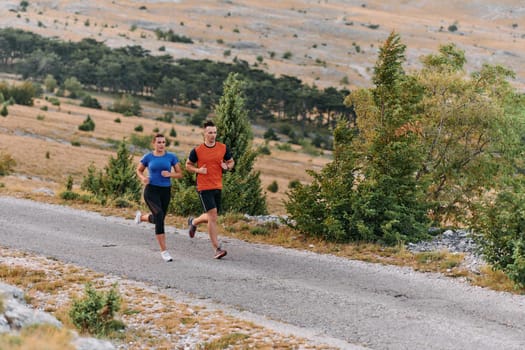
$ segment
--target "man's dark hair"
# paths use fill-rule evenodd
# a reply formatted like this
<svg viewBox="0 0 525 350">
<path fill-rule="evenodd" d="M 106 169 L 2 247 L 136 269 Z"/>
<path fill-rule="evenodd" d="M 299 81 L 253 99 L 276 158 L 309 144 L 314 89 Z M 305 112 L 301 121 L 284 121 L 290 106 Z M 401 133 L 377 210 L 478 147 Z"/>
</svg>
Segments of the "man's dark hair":
<svg viewBox="0 0 525 350">
<path fill-rule="evenodd" d="M 212 122 L 214 121 L 208 120 L 206 120 L 203 124 L 203 128 L 209 127 L 213 127 L 216 125 Z"/>
</svg>

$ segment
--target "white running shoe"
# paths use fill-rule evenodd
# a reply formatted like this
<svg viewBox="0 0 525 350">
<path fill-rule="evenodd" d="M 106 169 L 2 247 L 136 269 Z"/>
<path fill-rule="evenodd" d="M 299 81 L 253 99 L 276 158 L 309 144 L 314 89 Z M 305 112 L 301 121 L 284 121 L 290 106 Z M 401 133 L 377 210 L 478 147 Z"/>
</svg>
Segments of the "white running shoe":
<svg viewBox="0 0 525 350">
<path fill-rule="evenodd" d="M 135 219 L 134 220 L 136 224 L 140 224 L 141 220 L 141 215 L 142 215 L 140 211 L 136 211 L 135 215 Z"/>
<path fill-rule="evenodd" d="M 162 251 L 161 254 L 162 257 L 165 262 L 169 262 L 173 261 L 173 259 L 169 253 L 167 252 L 169 251 Z"/>
</svg>

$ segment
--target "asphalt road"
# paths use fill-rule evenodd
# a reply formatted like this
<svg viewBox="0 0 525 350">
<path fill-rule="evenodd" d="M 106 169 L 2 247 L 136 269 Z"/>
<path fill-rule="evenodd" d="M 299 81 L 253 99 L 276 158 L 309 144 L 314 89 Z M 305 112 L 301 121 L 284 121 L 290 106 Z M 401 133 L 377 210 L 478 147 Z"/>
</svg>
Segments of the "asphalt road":
<svg viewBox="0 0 525 350">
<path fill-rule="evenodd" d="M 212 260 L 213 251 L 206 234 L 200 231 L 193 240 L 188 237 L 185 230 L 169 227 L 167 234 L 168 247 L 175 260 L 168 264 L 161 260 L 151 224 L 135 225 L 133 221 L 69 208 L 7 197 L 0 197 L 0 245 L 31 252 L 87 267 L 96 271 L 150 283 L 166 289 L 215 302 L 229 309 L 245 310 L 263 318 L 269 318 L 335 341 L 341 348 L 354 349 L 362 347 L 372 349 L 459 349 L 464 350 L 525 349 L 525 297 L 471 287 L 459 281 L 432 274 L 416 273 L 409 269 L 371 264 L 311 253 L 249 243 L 231 239 L 223 239 L 223 245 L 229 254 L 222 260 Z"/>
</svg>

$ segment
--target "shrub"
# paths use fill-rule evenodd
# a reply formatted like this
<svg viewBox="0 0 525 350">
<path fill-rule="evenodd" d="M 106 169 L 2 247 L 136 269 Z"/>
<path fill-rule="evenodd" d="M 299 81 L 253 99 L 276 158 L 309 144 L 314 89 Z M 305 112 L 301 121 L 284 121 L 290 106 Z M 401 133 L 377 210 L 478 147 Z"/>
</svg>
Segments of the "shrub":
<svg viewBox="0 0 525 350">
<path fill-rule="evenodd" d="M 521 287 L 525 286 L 525 240 L 523 223 L 523 219 L 525 211 L 525 188 L 522 184 L 518 184 L 514 188 L 500 192 L 494 201 L 487 200 L 479 204 L 474 212 L 473 225 L 476 240 L 479 244 L 486 260 L 495 268 L 503 271 L 516 285 Z"/>
<path fill-rule="evenodd" d="M 274 180 L 273 182 L 268 185 L 267 190 L 273 193 L 276 193 L 278 191 L 279 187 L 278 188 L 278 183 Z"/>
<path fill-rule="evenodd" d="M 66 186 L 66 190 L 71 191 L 73 187 L 73 178 L 70 174 L 67 179 Z"/>
<path fill-rule="evenodd" d="M 271 155 L 271 151 L 267 144 L 261 145 L 258 149 L 259 154 L 267 155 Z"/>
<path fill-rule="evenodd" d="M 88 95 L 86 95 L 82 100 L 80 106 L 90 108 L 98 109 L 102 109 L 102 107 L 96 98 L 94 98 Z"/>
<path fill-rule="evenodd" d="M 139 124 L 140 125 L 137 125 L 134 129 L 134 131 L 138 132 L 142 132 L 143 130 L 143 126 Z"/>
<path fill-rule="evenodd" d="M 265 140 L 279 140 L 279 139 L 276 133 L 273 128 L 270 127 L 264 134 L 263 136 Z"/>
<path fill-rule="evenodd" d="M 123 95 L 119 100 L 114 101 L 112 109 L 114 111 L 122 114 L 126 116 L 141 116 L 142 107 L 140 105 L 139 101 L 135 98 L 131 96 L 127 95 Z"/>
<path fill-rule="evenodd" d="M 250 233 L 253 235 L 268 235 L 269 233 L 270 232 L 268 227 L 264 226 L 257 226 L 250 229 Z"/>
<path fill-rule="evenodd" d="M 84 131 L 93 131 L 95 128 L 95 124 L 93 120 L 91 118 L 89 114 L 84 121 L 78 128 L 79 130 Z"/>
<path fill-rule="evenodd" d="M 151 136 L 149 135 L 142 135 L 132 134 L 130 137 L 130 143 L 133 145 L 143 149 L 147 149 L 150 147 L 151 143 Z"/>
<path fill-rule="evenodd" d="M 66 190 L 62 192 L 59 195 L 61 199 L 68 200 L 77 200 L 80 196 L 79 194 L 70 190 Z"/>
<path fill-rule="evenodd" d="M 81 188 L 90 191 L 99 199 L 105 200 L 109 198 L 116 199 L 123 199 L 127 201 L 137 202 L 140 200 L 141 188 L 141 184 L 138 179 L 135 172 L 135 166 L 133 162 L 133 157 L 128 150 L 125 142 L 121 142 L 118 147 L 116 158 L 110 156 L 109 163 L 105 168 L 103 172 L 97 172 L 93 164 L 88 167 L 88 174 L 83 180 Z"/>
<path fill-rule="evenodd" d="M 186 187 L 178 181 L 175 181 L 172 186 L 172 190 L 173 194 L 170 203 L 169 212 L 182 216 L 186 216 L 198 213 L 202 210 L 202 206 L 197 193 L 194 186 L 190 184 Z"/>
<path fill-rule="evenodd" d="M 60 103 L 59 99 L 55 97 L 51 97 L 50 99 L 49 97 L 49 101 L 52 105 L 56 106 L 59 106 L 60 104 Z"/>
<path fill-rule="evenodd" d="M 87 175 L 83 178 L 83 181 L 81 185 L 81 189 L 94 193 L 99 193 L 101 189 L 102 185 L 102 173 L 100 172 L 97 173 L 94 163 L 91 163 L 88 167 L 88 171 Z"/>
<path fill-rule="evenodd" d="M 8 116 L 8 110 L 6 105 L 4 104 L 3 103 L 2 109 L 0 111 L 0 115 L 4 117 Z"/>
<path fill-rule="evenodd" d="M 458 30 L 458 28 L 456 24 L 453 24 L 449 26 L 448 29 L 449 32 L 454 32 Z"/>
<path fill-rule="evenodd" d="M 302 184 L 301 183 L 299 180 L 296 179 L 292 180 L 288 183 L 288 188 L 290 189 L 294 189 L 298 187 L 298 186 Z"/>
<path fill-rule="evenodd" d="M 12 172 L 13 168 L 16 164 L 16 162 L 11 156 L 11 155 L 4 153 L 0 153 L 0 176 L 3 176 L 8 175 Z"/>
<path fill-rule="evenodd" d="M 126 326 L 121 322 L 114 319 L 115 314 L 120 310 L 121 302 L 121 298 L 117 290 L 117 286 L 115 283 L 108 292 L 98 292 L 88 283 L 85 288 L 85 296 L 81 299 L 74 299 L 72 308 L 69 312 L 69 316 L 76 327 L 82 332 L 86 332 L 92 335 L 99 336 L 108 336 L 111 332 L 123 329 Z"/>
</svg>

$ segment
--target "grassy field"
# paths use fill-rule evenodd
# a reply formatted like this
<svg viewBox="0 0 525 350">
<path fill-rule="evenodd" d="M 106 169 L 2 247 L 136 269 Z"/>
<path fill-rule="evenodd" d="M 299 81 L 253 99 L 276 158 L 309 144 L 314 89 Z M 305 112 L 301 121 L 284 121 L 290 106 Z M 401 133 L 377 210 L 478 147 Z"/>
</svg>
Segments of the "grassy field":
<svg viewBox="0 0 525 350">
<path fill-rule="evenodd" d="M 172 127 L 176 130 L 177 136 L 171 140 L 179 142 L 177 146 L 170 146 L 170 151 L 175 152 L 182 161 L 187 157 L 191 148 L 202 142 L 201 130 L 187 124 L 182 116 L 177 117 L 178 122 L 172 124 L 155 120 L 154 117 L 163 114 L 149 115 L 142 117 L 128 117 L 103 110 L 88 109 L 78 106 L 79 100 L 62 99 L 60 106 L 55 106 L 43 99 L 37 99 L 32 107 L 16 105 L 9 107 L 9 116 L 0 119 L 0 126 L 2 133 L 0 140 L 0 150 L 11 155 L 16 160 L 15 174 L 2 179 L 8 190 L 24 189 L 30 192 L 36 189 L 48 188 L 56 193 L 63 190 L 68 177 L 72 175 L 76 188 L 80 185 L 82 178 L 86 175 L 88 166 L 92 163 L 100 170 L 106 165 L 110 156 L 115 156 L 114 144 L 125 139 L 129 140 L 133 134 L 143 137 L 151 137 L 156 129 L 168 136 Z M 297 147 L 297 151 L 283 151 L 278 149 L 275 142 L 270 143 L 271 154 L 260 156 L 256 162 L 255 169 L 260 171 L 263 190 L 274 180 L 279 184 L 279 190 L 275 193 L 267 192 L 269 211 L 274 214 L 284 214 L 284 207 L 282 203 L 290 180 L 310 181 L 305 169 L 320 170 L 329 160 L 328 156 L 310 156 Z M 77 129 L 89 114 L 96 126 L 94 132 L 85 132 Z M 144 151 L 140 149 L 135 155 L 137 164 Z M 153 105 L 149 109 L 146 102 L 143 109 L 157 111 Z M 143 126 L 143 132 L 133 131 L 139 125 Z M 261 137 L 254 141 L 255 145 L 263 143 Z M 120 124 L 114 121 L 120 119 Z"/>
</svg>

